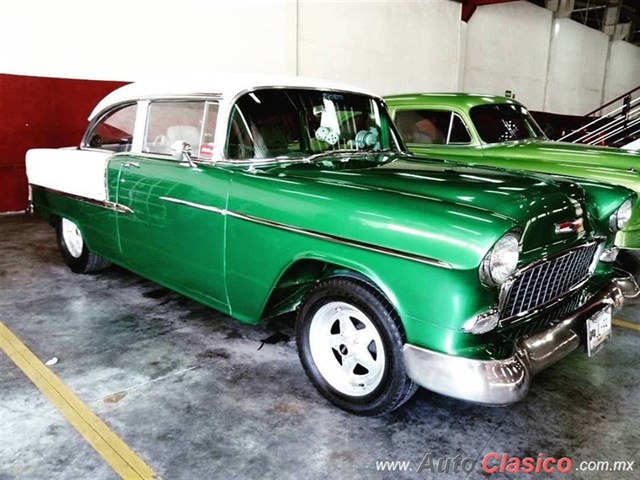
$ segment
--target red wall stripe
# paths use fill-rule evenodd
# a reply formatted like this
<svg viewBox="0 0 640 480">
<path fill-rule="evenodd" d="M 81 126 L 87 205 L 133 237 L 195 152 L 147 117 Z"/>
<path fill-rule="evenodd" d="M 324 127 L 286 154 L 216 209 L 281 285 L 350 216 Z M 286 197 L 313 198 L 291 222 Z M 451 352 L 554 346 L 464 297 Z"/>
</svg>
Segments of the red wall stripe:
<svg viewBox="0 0 640 480">
<path fill-rule="evenodd" d="M 23 76 L 18 75 L 0 74 L 0 212 L 25 210 L 28 205 L 28 189 L 24 164 L 26 151 L 31 148 L 72 146 L 78 145 L 87 125 L 87 117 L 98 101 L 108 93 L 126 83 L 122 82 Z"/>
</svg>

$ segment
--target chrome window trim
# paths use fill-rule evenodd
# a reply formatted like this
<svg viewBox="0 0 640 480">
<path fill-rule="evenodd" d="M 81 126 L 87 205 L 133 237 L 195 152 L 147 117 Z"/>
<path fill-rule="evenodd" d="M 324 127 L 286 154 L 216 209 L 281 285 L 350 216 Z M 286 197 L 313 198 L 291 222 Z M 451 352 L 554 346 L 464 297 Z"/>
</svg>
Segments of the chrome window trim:
<svg viewBox="0 0 640 480">
<path fill-rule="evenodd" d="M 81 140 L 79 147 L 81 150 L 108 151 L 105 149 L 101 149 L 89 146 L 89 134 L 104 117 L 113 111 L 134 104 L 137 106 L 135 127 L 131 153 L 142 153 L 143 136 L 146 130 L 146 121 L 149 105 L 154 102 L 159 101 L 209 101 L 217 103 L 219 106 L 223 95 L 215 93 L 204 93 L 202 94 L 174 95 L 169 94 L 165 95 L 156 95 L 142 96 L 121 101 L 110 105 L 101 111 L 92 118 Z M 138 136 L 140 148 L 133 151 Z M 144 117 L 142 123 L 138 123 L 141 121 L 140 117 Z"/>
<path fill-rule="evenodd" d="M 292 89 L 322 92 L 329 92 L 344 93 L 364 96 L 372 98 L 378 101 L 387 111 L 390 122 L 390 128 L 394 138 L 399 148 L 397 153 L 406 154 L 407 150 L 405 145 L 395 126 L 393 119 L 382 97 L 366 93 L 348 90 L 332 88 L 308 87 L 302 87 L 287 85 L 273 85 L 248 88 L 239 92 L 229 100 L 227 111 L 225 112 L 224 139 L 220 155 L 220 159 L 211 163 L 220 163 L 232 165 L 255 165 L 256 163 L 263 164 L 279 163 L 281 160 L 276 157 L 260 159 L 235 159 L 226 156 L 226 149 L 231 121 L 231 113 L 239 98 L 251 93 L 263 90 L 277 90 Z M 304 163 L 304 157 L 289 160 L 287 161 Z M 218 127 L 215 131 L 218 132 Z"/>
<path fill-rule="evenodd" d="M 208 122 L 207 122 L 211 107 L 215 105 L 217 109 L 215 125 L 213 131 L 214 138 L 213 139 L 215 146 L 215 134 L 218 122 L 217 117 L 220 111 L 220 102 L 217 100 L 205 100 L 204 105 L 204 109 L 202 122 L 200 134 L 200 151 L 204 143 L 205 137 L 205 128 L 208 128 Z M 198 155 L 194 158 L 199 159 L 200 157 L 200 152 L 198 152 Z M 213 151 L 211 154 L 211 158 L 213 158 Z"/>
<path fill-rule="evenodd" d="M 329 241 L 338 244 L 345 245 L 409 260 L 429 265 L 447 269 L 454 268 L 450 264 L 436 259 L 403 252 L 393 249 L 378 246 L 367 243 L 305 229 L 261 218 L 211 206 L 196 203 L 172 197 L 163 196 L 159 199 L 169 202 L 216 213 L 224 216 L 228 216 L 250 222 L 311 237 Z"/>
<path fill-rule="evenodd" d="M 592 263 L 589 268 L 589 272 L 586 278 L 570 288 L 568 291 L 548 301 L 529 310 L 521 312 L 513 316 L 500 319 L 499 324 L 500 326 L 513 324 L 563 301 L 576 291 L 582 287 L 591 279 L 599 258 L 601 251 L 604 247 L 604 238 L 600 237 L 596 237 L 588 242 L 552 255 L 549 255 L 532 262 L 517 270 L 507 281 L 503 283 L 499 291 L 498 310 L 503 313 L 513 285 L 517 279 L 529 270 L 543 263 L 550 261 L 574 251 L 592 246 L 598 244 Z"/>
<path fill-rule="evenodd" d="M 471 132 L 461 115 L 454 111 L 451 111 L 451 115 L 452 114 L 446 143 L 445 146 L 468 146 L 472 144 L 473 136 L 472 138 Z M 467 142 L 462 142 L 450 143 L 449 140 L 451 135 L 451 131 L 453 126 L 453 120 L 454 116 L 457 116 L 465 129 L 470 140 Z"/>
<path fill-rule="evenodd" d="M 143 153 L 143 141 L 146 128 L 146 120 L 150 101 L 137 101 L 137 107 L 135 125 L 134 129 L 132 147 L 131 152 L 136 153 Z"/>
<path fill-rule="evenodd" d="M 417 147 L 424 147 L 428 148 L 433 147 L 466 147 L 475 145 L 479 142 L 474 141 L 474 136 L 463 116 L 462 112 L 448 107 L 433 106 L 422 107 L 418 108 L 414 106 L 400 106 L 395 108 L 391 117 L 395 125 L 397 113 L 412 111 L 410 112 L 430 111 L 451 113 L 450 124 L 447 138 L 445 144 L 433 144 L 414 142 L 405 142 L 409 145 L 413 145 Z M 451 131 L 453 116 L 458 116 L 470 139 L 468 142 L 462 143 L 448 143 Z"/>
<path fill-rule="evenodd" d="M 239 98 L 249 93 L 264 90 L 279 89 L 296 89 L 321 92 L 332 92 L 352 94 L 367 96 L 379 101 L 389 114 L 390 124 L 394 139 L 398 146 L 397 154 L 409 154 L 401 137 L 398 133 L 393 122 L 393 118 L 390 113 L 383 98 L 377 95 L 345 89 L 334 88 L 306 87 L 287 85 L 268 85 L 244 89 L 227 101 L 221 93 L 144 95 L 118 102 L 110 105 L 94 116 L 87 129 L 79 147 L 82 150 L 90 150 L 103 152 L 108 150 L 88 146 L 88 134 L 102 118 L 113 110 L 137 103 L 138 109 L 148 107 L 149 104 L 155 101 L 165 101 L 174 100 L 178 101 L 199 100 L 217 102 L 219 109 L 219 115 L 215 130 L 215 143 L 221 145 L 217 159 L 215 149 L 212 159 L 200 160 L 195 159 L 196 163 L 201 163 L 206 165 L 237 166 L 246 166 L 250 168 L 258 166 L 266 166 L 281 163 L 283 159 L 276 157 L 257 159 L 249 159 L 243 160 L 230 158 L 225 155 L 225 150 L 230 122 L 230 114 L 233 107 Z M 305 162 L 305 157 L 297 159 L 288 159 L 287 162 Z M 218 140 L 220 132 L 224 132 L 224 139 L 221 144 Z M 135 145 L 137 132 L 135 130 L 133 142 Z M 149 155 L 140 148 L 140 152 L 132 152 Z M 168 155 L 154 154 L 166 159 Z M 146 130 L 146 119 L 145 121 L 143 130 Z M 129 152 L 113 152 L 117 153 L 131 153 Z M 147 103 L 143 107 L 143 101 Z"/>
<path fill-rule="evenodd" d="M 141 158 L 145 159 L 149 159 L 166 161 L 170 163 L 188 166 L 187 162 L 182 162 L 184 161 L 174 159 L 170 154 L 166 154 L 146 152 L 136 153 L 135 155 Z M 199 160 L 196 158 L 192 158 L 193 162 L 197 164 L 202 164 L 211 165 L 211 163 L 209 162 Z"/>
<path fill-rule="evenodd" d="M 503 102 L 498 103 L 484 104 L 477 104 L 470 107 L 468 112 L 469 118 L 477 133 L 477 127 L 471 116 L 471 112 L 474 108 L 489 105 L 499 105 L 497 106 L 506 105 L 519 107 L 525 110 L 527 116 L 539 130 L 544 135 L 541 137 L 531 137 L 524 139 L 515 139 L 498 142 L 487 142 L 478 134 L 478 138 L 482 146 L 489 145 L 495 146 L 498 145 L 510 145 L 515 144 L 518 142 L 528 142 L 532 140 L 549 140 L 544 131 L 539 125 L 528 109 L 518 102 Z"/>
<path fill-rule="evenodd" d="M 90 134 L 95 128 L 106 116 L 115 111 L 132 105 L 136 105 L 136 117 L 134 127 L 132 142 L 132 149 L 135 142 L 135 137 L 138 119 L 139 109 L 139 100 L 127 100 L 112 105 L 102 111 L 91 120 L 80 142 L 79 149 L 84 150 L 89 150 L 89 149 L 103 152 L 112 150 L 96 148 L 89 145 L 90 141 Z M 124 153 L 122 152 L 113 152 L 116 153 Z"/>
<path fill-rule="evenodd" d="M 150 108 L 152 104 L 158 103 L 203 102 L 203 111 L 200 132 L 200 145 L 202 145 L 202 141 L 204 137 L 205 119 L 206 121 L 209 106 L 213 104 L 218 106 L 218 113 L 220 110 L 220 97 L 212 98 L 214 97 L 201 96 L 197 97 L 191 96 L 168 96 L 166 97 L 154 97 L 152 100 L 139 101 L 139 109 L 144 104 L 144 120 L 139 133 L 137 130 L 135 135 L 140 135 L 140 147 L 139 154 L 153 158 L 162 159 L 167 159 L 173 162 L 177 162 L 170 154 L 166 154 L 154 152 L 147 152 L 143 151 L 142 146 L 146 137 L 149 119 Z M 192 160 L 196 163 L 211 164 L 216 163 L 211 160 L 202 160 L 199 156 L 199 152 L 194 156 L 192 156 Z"/>
</svg>

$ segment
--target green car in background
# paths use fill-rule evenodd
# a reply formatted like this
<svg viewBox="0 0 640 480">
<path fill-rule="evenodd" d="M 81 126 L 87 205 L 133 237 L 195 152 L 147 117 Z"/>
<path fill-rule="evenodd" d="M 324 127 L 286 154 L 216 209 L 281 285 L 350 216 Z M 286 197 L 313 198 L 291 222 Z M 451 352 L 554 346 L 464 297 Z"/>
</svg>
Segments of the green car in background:
<svg viewBox="0 0 640 480">
<path fill-rule="evenodd" d="M 524 106 L 515 100 L 499 96 L 490 95 L 455 93 L 436 94 L 409 94 L 389 96 L 385 98 L 399 131 L 409 150 L 418 155 L 445 159 L 462 162 L 573 177 L 624 186 L 640 194 L 640 154 L 612 148 L 560 142 L 549 140 Z M 627 249 L 640 249 L 640 201 L 634 206 L 630 223 L 616 236 L 616 246 Z"/>
</svg>

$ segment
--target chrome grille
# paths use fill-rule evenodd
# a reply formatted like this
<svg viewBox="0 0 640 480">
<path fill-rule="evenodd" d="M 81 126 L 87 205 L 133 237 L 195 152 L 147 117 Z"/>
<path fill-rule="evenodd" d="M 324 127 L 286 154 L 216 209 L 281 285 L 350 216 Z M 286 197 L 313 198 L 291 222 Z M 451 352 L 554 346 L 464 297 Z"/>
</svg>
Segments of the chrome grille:
<svg viewBox="0 0 640 480">
<path fill-rule="evenodd" d="M 502 310 L 501 319 L 506 319 L 534 309 L 568 292 L 574 286 L 588 277 L 589 269 L 597 249 L 597 244 L 593 243 L 586 246 L 574 249 L 548 260 L 539 263 L 522 271 L 512 285 L 510 289 Z"/>
<path fill-rule="evenodd" d="M 555 324 L 566 316 L 572 313 L 579 307 L 586 302 L 578 291 L 568 300 L 557 306 L 549 308 L 541 316 L 533 318 L 529 320 L 513 324 L 506 328 L 500 331 L 500 335 L 510 340 L 515 341 L 523 337 L 535 334 Z"/>
</svg>

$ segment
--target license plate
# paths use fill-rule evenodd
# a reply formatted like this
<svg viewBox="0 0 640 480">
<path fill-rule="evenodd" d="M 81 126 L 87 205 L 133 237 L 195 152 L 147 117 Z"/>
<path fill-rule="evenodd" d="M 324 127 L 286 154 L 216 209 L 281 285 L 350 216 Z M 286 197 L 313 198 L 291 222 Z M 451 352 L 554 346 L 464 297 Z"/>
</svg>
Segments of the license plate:
<svg viewBox="0 0 640 480">
<path fill-rule="evenodd" d="M 593 315 L 593 316 L 586 321 L 587 352 L 589 357 L 595 355 L 611 337 L 611 327 L 612 311 L 611 307 L 607 307 Z"/>
</svg>

